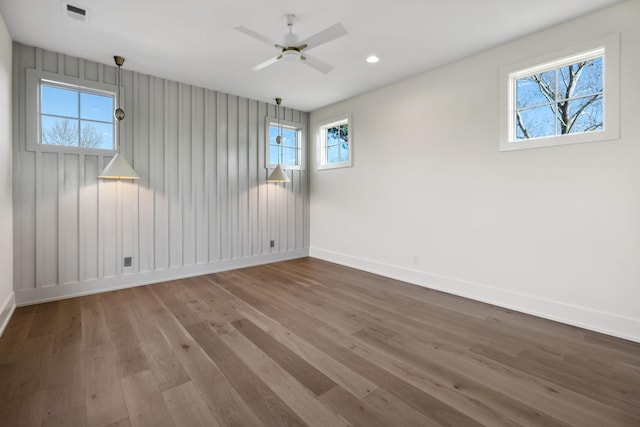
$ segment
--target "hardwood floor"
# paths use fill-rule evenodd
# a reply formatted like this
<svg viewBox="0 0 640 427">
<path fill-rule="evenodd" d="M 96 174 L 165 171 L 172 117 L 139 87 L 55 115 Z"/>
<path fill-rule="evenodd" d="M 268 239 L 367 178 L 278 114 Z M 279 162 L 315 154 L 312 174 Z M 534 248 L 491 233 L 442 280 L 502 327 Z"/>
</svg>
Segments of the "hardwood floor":
<svg viewBox="0 0 640 427">
<path fill-rule="evenodd" d="M 0 424 L 4 426 L 348 426 L 640 426 L 640 345 L 309 258 L 90 296 L 18 308 L 0 341 Z"/>
</svg>

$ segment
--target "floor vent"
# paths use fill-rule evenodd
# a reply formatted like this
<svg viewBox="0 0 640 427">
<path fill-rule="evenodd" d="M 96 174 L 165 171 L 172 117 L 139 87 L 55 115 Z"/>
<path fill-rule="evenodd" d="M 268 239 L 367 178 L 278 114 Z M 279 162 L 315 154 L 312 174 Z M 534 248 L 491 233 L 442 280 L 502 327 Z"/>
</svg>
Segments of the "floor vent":
<svg viewBox="0 0 640 427">
<path fill-rule="evenodd" d="M 80 7 L 69 3 L 63 3 L 63 10 L 65 15 L 75 20 L 84 22 L 88 22 L 89 14 L 89 10 Z"/>
</svg>

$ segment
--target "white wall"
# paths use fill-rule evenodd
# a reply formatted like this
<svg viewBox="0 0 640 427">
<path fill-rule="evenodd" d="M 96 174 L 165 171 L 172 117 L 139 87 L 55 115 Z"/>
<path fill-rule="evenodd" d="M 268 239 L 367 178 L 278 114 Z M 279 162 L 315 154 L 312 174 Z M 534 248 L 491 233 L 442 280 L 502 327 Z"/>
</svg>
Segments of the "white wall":
<svg viewBox="0 0 640 427">
<path fill-rule="evenodd" d="M 302 256 L 308 254 L 308 174 L 306 170 L 288 171 L 293 182 L 285 184 L 266 184 L 265 151 L 265 117 L 275 115 L 275 105 L 260 102 L 129 71 L 123 66 L 123 107 L 126 112 L 122 130 L 124 153 L 141 177 L 135 182 L 96 179 L 110 157 L 91 153 L 63 152 L 52 146 L 31 147 L 27 140 L 37 133 L 29 131 L 35 111 L 28 111 L 27 70 L 32 69 L 91 82 L 116 85 L 115 67 L 15 43 L 13 85 L 16 94 L 13 107 L 18 116 L 14 126 L 14 179 L 15 255 L 14 284 L 18 305 L 148 283 Z M 285 108 L 284 119 L 307 124 L 309 114 Z M 124 268 L 122 258 L 132 256 L 133 266 Z"/>
<path fill-rule="evenodd" d="M 0 336 L 5 327 L 15 306 L 13 287 L 13 229 L 12 220 L 13 216 L 12 193 L 12 146 L 11 142 L 12 116 L 11 102 L 12 50 L 12 42 L 2 17 L 0 15 Z"/>
<path fill-rule="evenodd" d="M 344 112 L 353 113 L 354 163 L 353 168 L 311 172 L 311 255 L 430 287 L 640 341 L 640 102 L 640 78 L 640 2 L 628 1 L 404 81 L 311 113 L 311 125 Z M 507 152 L 498 152 L 498 68 L 614 32 L 621 32 L 621 139 L 612 141 Z M 427 46 L 418 53 L 429 55 Z"/>
</svg>

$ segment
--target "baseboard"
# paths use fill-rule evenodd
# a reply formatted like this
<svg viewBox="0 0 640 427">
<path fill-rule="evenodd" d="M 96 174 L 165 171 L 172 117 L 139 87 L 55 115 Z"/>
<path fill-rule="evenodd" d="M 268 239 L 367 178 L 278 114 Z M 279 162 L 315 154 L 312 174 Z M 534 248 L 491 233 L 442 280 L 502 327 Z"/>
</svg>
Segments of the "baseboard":
<svg viewBox="0 0 640 427">
<path fill-rule="evenodd" d="M 369 259 L 362 258 L 317 248 L 310 248 L 309 256 L 398 280 L 468 298 L 571 325 L 640 343 L 640 320 L 620 316 L 525 294 L 510 291 L 481 284 L 384 263 Z"/>
<path fill-rule="evenodd" d="M 15 293 L 12 291 L 4 302 L 0 306 L 0 337 L 3 333 L 11 318 L 16 306 Z"/>
<path fill-rule="evenodd" d="M 305 257 L 309 254 L 308 249 L 290 251 L 221 261 L 213 263 L 192 265 L 184 267 L 133 274 L 97 280 L 50 286 L 32 289 L 16 290 L 16 306 L 22 306 L 75 297 L 151 284 L 166 281 L 180 279 L 270 263 Z"/>
</svg>

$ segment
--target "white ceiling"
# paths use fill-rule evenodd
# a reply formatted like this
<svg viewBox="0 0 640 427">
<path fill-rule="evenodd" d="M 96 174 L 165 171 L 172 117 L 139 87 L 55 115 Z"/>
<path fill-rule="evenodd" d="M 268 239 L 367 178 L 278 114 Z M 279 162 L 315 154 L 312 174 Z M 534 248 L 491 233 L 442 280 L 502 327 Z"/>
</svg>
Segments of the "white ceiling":
<svg viewBox="0 0 640 427">
<path fill-rule="evenodd" d="M 621 1 L 613 0 L 269 0 L 68 0 L 70 4 L 89 9 L 89 21 L 85 23 L 66 17 L 63 12 L 65 3 L 60 0 L 0 0 L 0 11 L 13 39 L 19 42 L 112 65 L 115 54 L 127 58 L 123 68 L 272 103 L 274 97 L 283 97 L 283 106 L 310 111 L 393 82 Z M 281 61 L 261 71 L 253 71 L 251 67 L 276 55 L 279 51 L 232 29 L 241 24 L 282 44 L 287 29 L 283 16 L 292 12 L 298 19 L 292 30 L 303 39 L 338 22 L 345 26 L 349 34 L 310 51 L 309 55 L 329 63 L 336 67 L 327 75 L 299 63 Z M 381 58 L 378 64 L 367 64 L 364 59 L 373 52 Z"/>
</svg>

